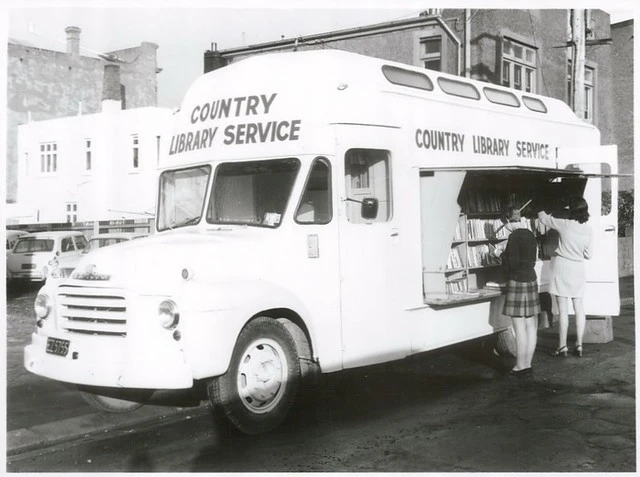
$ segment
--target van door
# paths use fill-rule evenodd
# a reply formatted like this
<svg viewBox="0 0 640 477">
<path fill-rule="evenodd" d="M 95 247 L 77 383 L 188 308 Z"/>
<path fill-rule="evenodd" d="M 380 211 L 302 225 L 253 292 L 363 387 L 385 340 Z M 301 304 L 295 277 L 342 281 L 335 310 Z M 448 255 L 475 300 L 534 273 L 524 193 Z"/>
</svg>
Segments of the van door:
<svg viewBox="0 0 640 477">
<path fill-rule="evenodd" d="M 598 146 L 583 148 L 558 148 L 558 167 L 568 169 L 577 168 L 588 174 L 600 175 L 602 177 L 593 177 L 588 179 L 584 194 L 589 206 L 590 217 L 589 222 L 594 234 L 593 257 L 585 262 L 586 286 L 584 302 L 587 315 L 619 315 L 620 303 L 618 277 L 618 180 L 614 177 L 617 173 L 617 146 Z"/>
<path fill-rule="evenodd" d="M 406 356 L 410 347 L 410 340 L 403 321 L 400 296 L 401 281 L 399 259 L 402 234 L 399 216 L 396 189 L 403 186 L 394 181 L 394 157 L 389 147 L 390 141 L 384 141 L 385 134 L 368 126 L 367 133 L 357 142 L 353 134 L 349 134 L 349 142 L 337 152 L 342 171 L 338 186 L 340 197 L 340 248 L 341 306 L 343 337 L 343 364 L 345 368 L 382 362 Z M 375 218 L 362 217 L 362 200 L 366 198 L 375 198 L 378 203 L 378 211 Z"/>
</svg>

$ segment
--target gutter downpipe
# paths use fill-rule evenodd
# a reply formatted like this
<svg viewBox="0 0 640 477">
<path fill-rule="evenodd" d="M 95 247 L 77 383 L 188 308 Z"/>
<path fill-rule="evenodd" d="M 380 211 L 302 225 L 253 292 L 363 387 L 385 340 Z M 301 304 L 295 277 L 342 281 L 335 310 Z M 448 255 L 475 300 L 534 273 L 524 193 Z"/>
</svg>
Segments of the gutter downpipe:
<svg viewBox="0 0 640 477">
<path fill-rule="evenodd" d="M 455 34 L 439 15 L 434 18 L 439 25 L 447 34 L 456 45 L 457 49 L 457 68 L 456 75 L 459 76 L 462 70 L 462 57 L 461 53 L 462 48 L 462 44 Z"/>
<path fill-rule="evenodd" d="M 470 46 L 471 14 L 471 9 L 465 9 L 464 40 L 464 46 L 465 68 L 465 77 L 470 79 L 471 75 L 471 55 Z"/>
</svg>

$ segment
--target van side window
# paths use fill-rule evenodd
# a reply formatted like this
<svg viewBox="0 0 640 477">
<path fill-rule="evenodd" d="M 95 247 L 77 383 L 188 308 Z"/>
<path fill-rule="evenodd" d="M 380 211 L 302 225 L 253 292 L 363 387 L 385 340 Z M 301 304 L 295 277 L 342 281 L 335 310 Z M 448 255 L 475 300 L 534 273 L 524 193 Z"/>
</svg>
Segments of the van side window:
<svg viewBox="0 0 640 477">
<path fill-rule="evenodd" d="M 325 158 L 318 158 L 312 166 L 302 197 L 295 216 L 295 221 L 301 224 L 325 224 L 331 221 L 332 217 L 332 212 L 330 178 L 330 164 Z"/>
<path fill-rule="evenodd" d="M 345 163 L 346 209 L 349 222 L 356 223 L 385 222 L 390 220 L 392 213 L 390 154 L 386 150 L 363 149 L 350 149 L 345 156 Z M 364 219 L 361 214 L 361 204 L 357 202 L 366 198 L 375 198 L 378 202 L 378 213 L 376 219 Z"/>
</svg>

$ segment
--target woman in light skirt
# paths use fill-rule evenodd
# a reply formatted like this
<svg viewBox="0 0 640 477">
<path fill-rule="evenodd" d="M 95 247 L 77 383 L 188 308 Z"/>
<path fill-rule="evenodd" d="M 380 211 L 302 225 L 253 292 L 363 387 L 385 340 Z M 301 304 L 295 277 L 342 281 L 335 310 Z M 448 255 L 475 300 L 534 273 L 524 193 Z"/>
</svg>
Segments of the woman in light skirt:
<svg viewBox="0 0 640 477">
<path fill-rule="evenodd" d="M 587 202 L 581 197 L 572 199 L 569 205 L 569 219 L 554 217 L 541 210 L 538 214 L 539 223 L 556 230 L 559 234 L 559 242 L 554 254 L 551 258 L 551 281 L 549 287 L 549 293 L 556 297 L 559 314 L 559 340 L 558 347 L 551 355 L 558 357 L 567 357 L 569 350 L 567 346 L 569 298 L 572 300 L 576 319 L 576 340 L 573 352 L 575 356 L 581 357 L 583 353 L 583 339 L 586 323 L 583 299 L 585 291 L 585 274 L 584 259 L 591 259 L 591 252 L 593 237 L 592 229 L 587 224 L 589 215 Z"/>
</svg>

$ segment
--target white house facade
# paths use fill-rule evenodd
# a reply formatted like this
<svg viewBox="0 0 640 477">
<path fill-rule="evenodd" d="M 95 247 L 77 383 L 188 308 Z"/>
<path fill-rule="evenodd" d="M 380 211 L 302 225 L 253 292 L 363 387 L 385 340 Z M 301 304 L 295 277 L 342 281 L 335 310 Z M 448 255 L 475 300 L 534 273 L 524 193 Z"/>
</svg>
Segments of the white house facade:
<svg viewBox="0 0 640 477">
<path fill-rule="evenodd" d="M 138 219 L 153 216 L 154 210 L 157 173 L 163 151 L 167 151 L 172 111 L 166 108 L 149 107 L 121 110 L 119 101 L 103 101 L 103 112 L 28 123 L 18 128 L 18 189 L 14 215 L 8 209 L 7 220 L 14 224 L 57 223 L 103 220 Z"/>
</svg>

